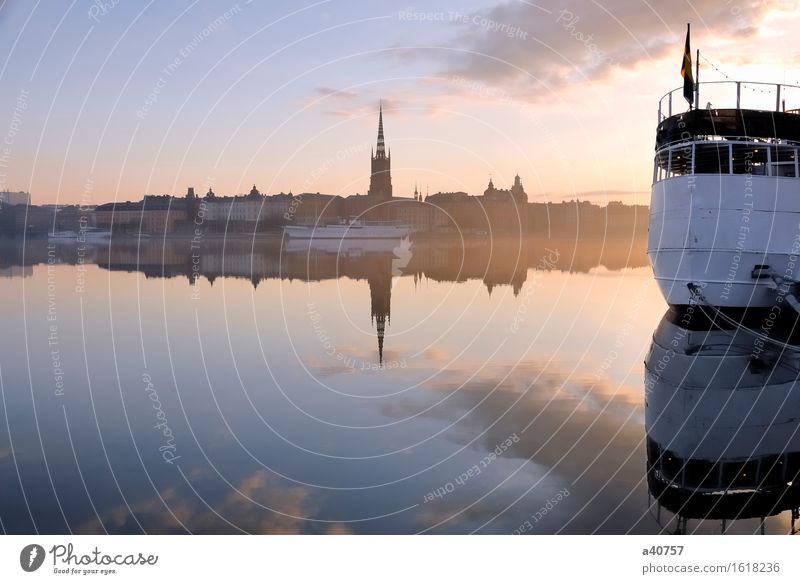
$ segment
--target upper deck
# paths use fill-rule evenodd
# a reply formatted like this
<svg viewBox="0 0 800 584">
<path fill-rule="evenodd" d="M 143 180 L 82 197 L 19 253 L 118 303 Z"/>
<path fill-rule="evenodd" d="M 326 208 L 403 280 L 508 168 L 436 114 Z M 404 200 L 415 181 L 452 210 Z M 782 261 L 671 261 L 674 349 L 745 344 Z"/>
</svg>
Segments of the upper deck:
<svg viewBox="0 0 800 584">
<path fill-rule="evenodd" d="M 679 112 L 673 110 L 684 104 L 682 87 L 665 94 L 659 102 L 655 165 L 653 183 L 678 175 L 697 174 L 748 174 L 781 177 L 800 178 L 800 86 L 754 82 L 722 81 L 699 84 L 699 103 L 706 102 L 706 107 Z"/>
<path fill-rule="evenodd" d="M 768 141 L 787 141 L 800 143 L 800 86 L 738 81 L 717 81 L 698 84 L 700 108 L 683 112 L 675 111 L 685 105 L 682 94 L 683 88 L 677 88 L 664 95 L 659 101 L 656 149 L 676 143 L 703 139 L 715 141 L 726 139 L 743 140 L 756 139 Z"/>
</svg>

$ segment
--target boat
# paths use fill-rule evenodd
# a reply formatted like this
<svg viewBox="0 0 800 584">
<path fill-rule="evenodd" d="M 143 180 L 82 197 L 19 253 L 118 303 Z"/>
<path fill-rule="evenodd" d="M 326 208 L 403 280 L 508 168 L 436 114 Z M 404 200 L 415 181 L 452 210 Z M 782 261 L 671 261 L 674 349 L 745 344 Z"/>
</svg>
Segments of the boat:
<svg viewBox="0 0 800 584">
<path fill-rule="evenodd" d="M 110 231 L 95 227 L 89 227 L 76 231 L 72 230 L 56 231 L 48 233 L 48 239 L 52 241 L 70 243 L 100 243 L 109 242 L 111 235 Z"/>
<path fill-rule="evenodd" d="M 724 310 L 753 307 L 766 308 L 786 303 L 798 307 L 796 295 L 800 264 L 800 174 L 797 161 L 800 138 L 800 86 L 740 81 L 716 81 L 696 84 L 694 106 L 679 112 L 672 102 L 680 102 L 682 87 L 665 94 L 659 102 L 649 224 L 648 254 L 659 288 L 670 306 L 683 306 L 700 303 Z M 696 106 L 707 101 L 705 108 Z"/>
<path fill-rule="evenodd" d="M 322 239 L 314 238 L 288 238 L 283 241 L 282 250 L 288 253 L 299 252 L 303 253 L 311 251 L 333 253 L 343 256 L 359 257 L 374 253 L 391 253 L 408 238 L 394 239 L 367 239 L 361 238 L 355 239 L 351 238 L 333 239 L 328 238 Z"/>
<path fill-rule="evenodd" d="M 658 505 L 657 512 L 668 510 L 676 516 L 679 529 L 684 533 L 687 519 L 734 520 L 760 518 L 762 534 L 765 518 L 791 510 L 792 533 L 800 515 L 800 434 L 797 422 L 800 411 L 800 351 L 776 346 L 766 347 L 746 329 L 706 315 L 699 308 L 692 312 L 669 309 L 655 332 L 645 362 L 645 421 L 647 441 L 647 478 L 649 490 Z M 793 339 L 774 334 L 774 341 Z"/>
<path fill-rule="evenodd" d="M 415 232 L 415 228 L 410 225 L 394 221 L 366 221 L 358 219 L 349 219 L 326 225 L 290 225 L 284 226 L 284 233 L 288 238 L 321 240 L 326 239 L 334 240 L 355 239 L 389 239 L 398 240 L 409 236 Z"/>
</svg>

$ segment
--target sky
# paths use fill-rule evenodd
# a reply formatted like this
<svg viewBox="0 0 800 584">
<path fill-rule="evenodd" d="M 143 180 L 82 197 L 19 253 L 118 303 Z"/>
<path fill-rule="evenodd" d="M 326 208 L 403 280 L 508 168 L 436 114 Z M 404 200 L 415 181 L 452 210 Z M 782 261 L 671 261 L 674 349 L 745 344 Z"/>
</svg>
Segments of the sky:
<svg viewBox="0 0 800 584">
<path fill-rule="evenodd" d="M 145 194 L 184 194 L 190 185 L 200 194 L 211 188 L 219 195 L 246 193 L 255 184 L 263 194 L 313 192 L 348 195 L 368 190 L 370 149 L 375 146 L 379 103 L 383 105 L 386 140 L 392 155 L 392 176 L 395 196 L 412 196 L 416 184 L 425 192 L 458 191 L 481 194 L 491 177 L 497 187 L 508 188 L 518 172 L 531 201 L 589 200 L 602 205 L 611 200 L 647 204 L 652 176 L 652 159 L 659 98 L 683 83 L 679 73 L 687 22 L 692 22 L 692 49 L 701 49 L 700 83 L 733 79 L 800 85 L 799 8 L 796 1 L 782 0 L 603 0 L 526 1 L 436 0 L 415 5 L 384 0 L 250 1 L 0 0 L 0 189 L 31 191 L 33 203 L 97 203 L 140 199 Z M 721 107 L 735 94 L 719 84 L 701 92 L 701 102 Z M 788 108 L 800 106 L 800 91 L 784 90 Z M 746 99 L 773 99 L 752 90 Z M 687 106 L 676 93 L 675 109 Z"/>
</svg>

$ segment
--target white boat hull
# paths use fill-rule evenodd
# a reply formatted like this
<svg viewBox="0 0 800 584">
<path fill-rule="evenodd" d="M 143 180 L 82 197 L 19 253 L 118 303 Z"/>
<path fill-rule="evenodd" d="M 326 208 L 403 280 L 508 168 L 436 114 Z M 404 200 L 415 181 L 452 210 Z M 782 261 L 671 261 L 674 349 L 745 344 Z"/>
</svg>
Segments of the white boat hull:
<svg viewBox="0 0 800 584">
<path fill-rule="evenodd" d="M 410 235 L 415 231 L 413 227 L 405 225 L 330 225 L 328 226 L 284 226 L 284 232 L 287 237 L 297 239 L 312 239 L 316 240 L 327 239 L 335 240 L 352 239 L 378 240 L 383 239 L 401 239 Z"/>
<path fill-rule="evenodd" d="M 317 251 L 349 255 L 362 255 L 370 253 L 391 253 L 401 243 L 402 239 L 389 238 L 377 239 L 353 239 L 349 238 L 339 239 L 320 239 L 314 238 L 289 238 L 284 242 L 283 249 L 287 252 L 298 252 Z"/>
<path fill-rule="evenodd" d="M 729 459 L 744 459 L 800 451 L 800 434 L 797 430 L 797 420 L 800 413 L 800 387 L 795 372 L 800 360 L 797 353 L 784 351 L 772 367 L 757 371 L 751 368 L 754 338 L 742 331 L 699 330 L 688 331 L 673 323 L 661 322 L 645 361 L 646 427 L 648 436 L 657 443 L 682 458 L 718 461 Z"/>
<path fill-rule="evenodd" d="M 76 232 L 68 231 L 66 232 L 57 232 L 48 234 L 48 240 L 58 243 L 71 243 L 75 244 L 80 243 L 105 243 L 109 242 L 111 236 L 111 232 Z"/>
<path fill-rule="evenodd" d="M 689 285 L 700 287 L 707 303 L 720 307 L 770 307 L 780 302 L 777 292 L 770 288 L 771 278 L 753 278 L 753 271 L 758 266 L 769 266 L 769 272 L 791 280 L 800 280 L 800 185 L 798 179 L 742 175 L 692 175 L 672 178 L 656 183 L 653 187 L 651 202 L 648 251 L 656 280 L 669 305 L 688 305 L 695 299 Z"/>
</svg>

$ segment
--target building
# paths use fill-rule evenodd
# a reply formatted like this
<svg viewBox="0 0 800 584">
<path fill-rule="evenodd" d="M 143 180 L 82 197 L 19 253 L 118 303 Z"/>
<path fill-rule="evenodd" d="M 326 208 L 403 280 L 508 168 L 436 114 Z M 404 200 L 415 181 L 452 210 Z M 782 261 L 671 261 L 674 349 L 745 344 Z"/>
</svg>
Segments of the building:
<svg viewBox="0 0 800 584">
<path fill-rule="evenodd" d="M 265 217 L 264 212 L 265 198 L 258 190 L 255 184 L 248 195 L 233 197 L 216 197 L 210 189 L 204 201 L 205 220 L 224 223 L 242 223 L 253 224 L 262 221 Z"/>
<path fill-rule="evenodd" d="M 284 224 L 294 218 L 295 211 L 302 201 L 290 192 L 267 196 L 261 194 L 254 184 L 249 194 L 244 196 L 235 196 L 219 197 L 210 189 L 202 201 L 204 223 L 209 223 L 214 229 L 224 231 L 234 231 L 239 227 L 252 231 L 254 224 L 275 226 Z"/>
<path fill-rule="evenodd" d="M 401 223 L 415 226 L 417 229 L 425 231 L 430 230 L 432 226 L 432 222 L 436 212 L 433 206 L 422 201 L 422 197 L 415 185 L 414 195 L 412 199 L 398 197 L 393 199 L 389 210 L 391 218 Z"/>
<path fill-rule="evenodd" d="M 30 193 L 21 191 L 13 192 L 6 190 L 0 191 L 0 206 L 5 205 L 31 205 L 31 198 Z"/>
<path fill-rule="evenodd" d="M 528 202 L 527 197 L 521 182 L 520 176 L 516 174 L 513 186 L 509 189 L 497 189 L 494 185 L 492 179 L 490 178 L 487 189 L 484 192 L 485 199 L 490 200 L 508 201 L 510 199 L 518 204 L 522 205 Z"/>
<path fill-rule="evenodd" d="M 520 178 L 517 174 L 513 186 L 509 189 L 497 189 L 490 178 L 487 188 L 481 196 L 471 196 L 464 192 L 437 193 L 425 197 L 425 202 L 431 206 L 430 228 L 441 232 L 458 231 L 466 233 L 495 234 L 522 234 L 528 230 L 528 211 L 527 197 Z"/>
<path fill-rule="evenodd" d="M 291 215 L 294 197 L 291 191 L 287 194 L 282 193 L 266 197 L 263 214 L 264 220 L 270 224 L 277 225 L 285 223 Z"/>
<path fill-rule="evenodd" d="M 376 199 L 387 200 L 392 198 L 391 167 L 391 160 L 390 149 L 387 153 L 385 146 L 384 133 L 382 115 L 382 104 L 379 107 L 379 118 L 377 142 L 377 148 L 371 155 L 371 175 L 368 195 Z"/>
<path fill-rule="evenodd" d="M 187 214 L 185 200 L 167 195 L 148 195 L 140 202 L 109 203 L 98 206 L 95 210 L 95 220 L 98 227 L 110 229 L 116 232 L 162 234 L 169 234 L 176 231 L 176 225 L 187 220 Z"/>
<path fill-rule="evenodd" d="M 484 193 L 483 197 L 479 197 L 482 209 L 492 233 L 501 233 L 521 235 L 528 230 L 528 200 L 520 179 L 516 174 L 513 185 L 510 189 L 497 189 L 491 179 Z"/>
<path fill-rule="evenodd" d="M 9 205 L 8 209 L 11 215 L 13 223 L 13 232 L 19 234 L 25 233 L 29 236 L 45 235 L 54 229 L 55 219 L 55 209 L 31 205 Z"/>
<path fill-rule="evenodd" d="M 339 196 L 335 195 L 315 193 L 302 193 L 294 197 L 293 206 L 290 210 L 291 222 L 298 224 L 313 225 L 324 225 L 336 222 L 345 215 L 345 199 Z"/>
</svg>

